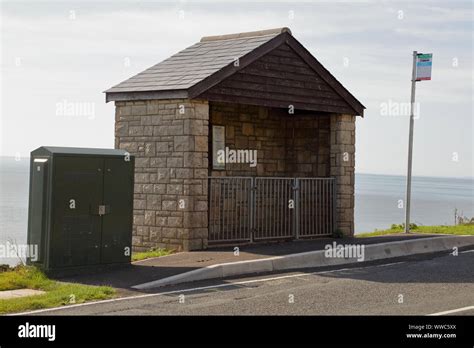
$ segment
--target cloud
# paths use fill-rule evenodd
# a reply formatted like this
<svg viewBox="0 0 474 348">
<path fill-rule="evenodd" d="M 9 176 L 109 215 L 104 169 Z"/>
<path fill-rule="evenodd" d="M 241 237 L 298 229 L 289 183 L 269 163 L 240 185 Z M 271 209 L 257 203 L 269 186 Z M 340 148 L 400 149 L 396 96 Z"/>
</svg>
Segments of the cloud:
<svg viewBox="0 0 474 348">
<path fill-rule="evenodd" d="M 442 142 L 454 145 L 459 137 L 470 137 L 473 130 L 469 118 L 472 111 L 472 7 L 469 2 L 457 2 L 447 5 L 443 2 L 346 1 L 342 2 L 228 2 L 100 2 L 80 2 L 2 3 L 2 119 L 0 123 L 3 147 L 0 154 L 13 154 L 18 151 L 25 153 L 46 141 L 52 145 L 113 146 L 113 104 L 104 104 L 103 90 L 139 72 L 196 42 L 202 36 L 289 26 L 297 39 L 357 97 L 368 107 L 358 134 L 358 169 L 370 168 L 379 172 L 394 167 L 378 153 L 383 149 L 398 156 L 396 161 L 403 162 L 404 156 L 392 141 L 383 136 L 394 130 L 405 132 L 405 124 L 402 120 L 380 119 L 380 103 L 390 100 L 407 102 L 410 93 L 411 53 L 414 49 L 434 53 L 433 81 L 418 84 L 418 96 L 433 117 L 443 117 L 447 111 L 460 116 L 456 125 L 442 124 L 444 128 L 455 127 L 460 133 L 455 136 L 450 135 Z M 54 115 L 54 105 L 64 99 L 96 103 L 97 117 L 94 121 L 61 119 Z M 427 161 L 423 169 L 428 173 L 445 170 L 447 175 L 456 174 L 453 169 L 444 169 Z M 425 132 L 438 132 L 427 122 Z M 473 175 L 464 169 L 460 175 Z M 459 66 L 453 67 L 453 59 L 457 59 Z M 14 64 L 20 57 L 21 65 Z"/>
</svg>

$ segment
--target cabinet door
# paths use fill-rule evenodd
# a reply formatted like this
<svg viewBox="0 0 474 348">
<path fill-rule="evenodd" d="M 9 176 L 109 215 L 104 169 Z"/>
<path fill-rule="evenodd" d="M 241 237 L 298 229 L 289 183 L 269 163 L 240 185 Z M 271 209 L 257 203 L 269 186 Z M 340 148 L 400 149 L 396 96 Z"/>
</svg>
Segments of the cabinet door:
<svg viewBox="0 0 474 348">
<path fill-rule="evenodd" d="M 133 210 L 133 158 L 128 161 L 121 158 L 105 159 L 104 172 L 104 194 L 103 203 L 106 208 L 106 213 L 102 218 L 102 251 L 101 262 L 104 263 L 130 262 Z"/>
<path fill-rule="evenodd" d="M 53 211 L 54 221 L 54 227 L 52 232 L 50 249 L 51 255 L 51 267 L 65 267 L 98 264 L 100 260 L 101 228 L 101 219 L 97 212 L 98 206 L 102 203 L 103 181 L 103 159 L 76 157 L 60 157 L 54 159 L 53 193 L 54 197 Z"/>
</svg>

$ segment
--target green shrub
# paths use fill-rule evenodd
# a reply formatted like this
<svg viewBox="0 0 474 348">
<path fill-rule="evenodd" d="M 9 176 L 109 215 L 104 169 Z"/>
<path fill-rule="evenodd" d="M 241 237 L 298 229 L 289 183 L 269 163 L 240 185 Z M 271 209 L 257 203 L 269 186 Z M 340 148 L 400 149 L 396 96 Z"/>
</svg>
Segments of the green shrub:
<svg viewBox="0 0 474 348">
<path fill-rule="evenodd" d="M 173 250 L 158 248 L 157 249 L 153 248 L 148 251 L 132 253 L 132 261 L 140 261 L 145 259 L 159 257 L 168 255 L 174 252 L 173 251 Z"/>
<path fill-rule="evenodd" d="M 390 229 L 393 230 L 405 230 L 405 223 L 401 223 L 403 224 L 392 224 Z M 414 223 L 410 223 L 410 230 L 413 230 L 418 229 L 418 225 Z"/>
</svg>

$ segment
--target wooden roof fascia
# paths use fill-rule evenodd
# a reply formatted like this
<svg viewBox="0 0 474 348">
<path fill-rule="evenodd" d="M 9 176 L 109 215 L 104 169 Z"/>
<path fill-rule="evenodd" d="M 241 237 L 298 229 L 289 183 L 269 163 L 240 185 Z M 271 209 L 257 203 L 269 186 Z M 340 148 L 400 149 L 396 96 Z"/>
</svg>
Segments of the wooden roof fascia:
<svg viewBox="0 0 474 348">
<path fill-rule="evenodd" d="M 300 43 L 292 36 L 288 36 L 286 39 L 286 43 L 324 80 L 327 84 L 333 88 L 335 92 L 341 96 L 357 113 L 359 115 L 363 117 L 365 106 L 361 103 L 338 81 L 316 58 Z"/>
<path fill-rule="evenodd" d="M 162 91 L 147 91 L 125 92 L 106 92 L 106 103 L 110 101 L 135 101 L 139 100 L 174 99 L 185 99 L 189 98 L 187 90 L 166 90 Z"/>
</svg>

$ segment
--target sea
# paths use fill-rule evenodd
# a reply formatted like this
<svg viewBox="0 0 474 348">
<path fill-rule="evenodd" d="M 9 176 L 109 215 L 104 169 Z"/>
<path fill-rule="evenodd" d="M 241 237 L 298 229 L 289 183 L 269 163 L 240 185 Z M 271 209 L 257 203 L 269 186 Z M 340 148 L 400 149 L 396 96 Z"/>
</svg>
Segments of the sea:
<svg viewBox="0 0 474 348">
<path fill-rule="evenodd" d="M 414 176 L 412 182 L 412 201 L 411 208 L 412 216 L 411 221 L 419 225 L 453 225 L 455 221 L 455 210 L 463 216 L 474 217 L 474 178 L 460 178 L 428 177 Z M 403 176 L 355 173 L 355 234 L 388 228 L 393 224 L 400 224 L 404 222 L 404 210 L 406 178 Z M 19 244 L 26 244 L 29 179 L 29 159 L 23 158 L 18 160 L 13 157 L 0 157 L 0 245 L 8 241 Z M 7 259 L 0 256 L 0 263 L 12 263 L 11 257 Z"/>
</svg>

